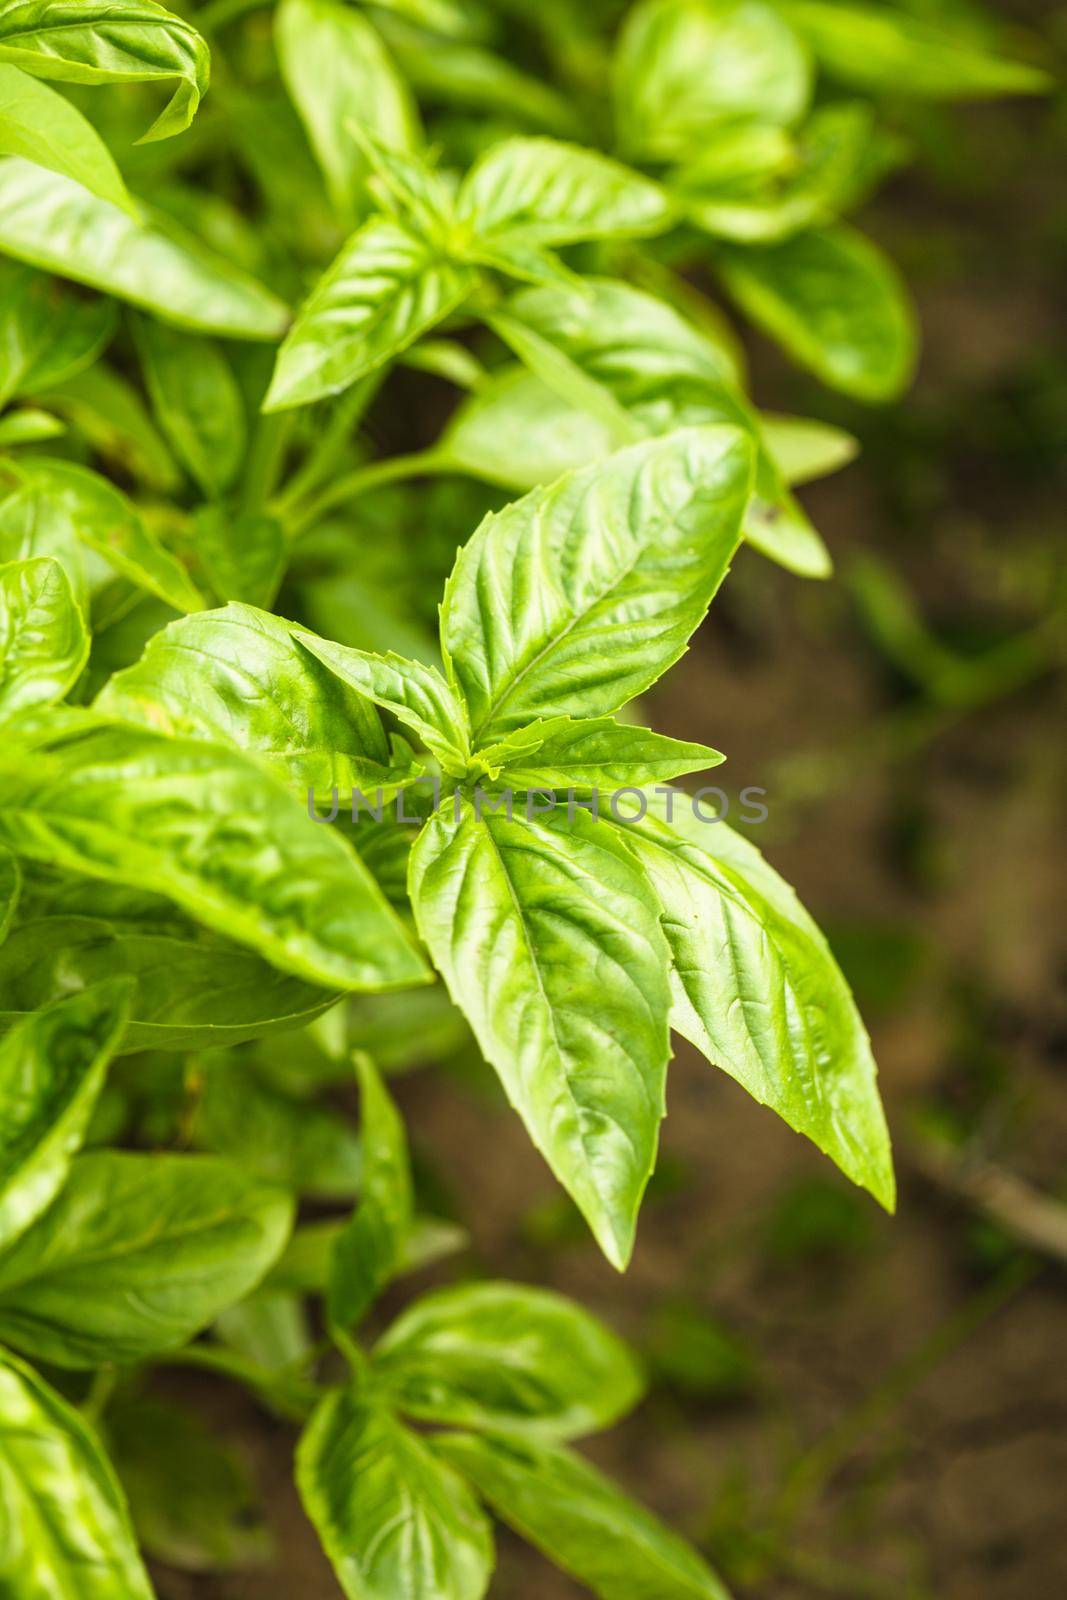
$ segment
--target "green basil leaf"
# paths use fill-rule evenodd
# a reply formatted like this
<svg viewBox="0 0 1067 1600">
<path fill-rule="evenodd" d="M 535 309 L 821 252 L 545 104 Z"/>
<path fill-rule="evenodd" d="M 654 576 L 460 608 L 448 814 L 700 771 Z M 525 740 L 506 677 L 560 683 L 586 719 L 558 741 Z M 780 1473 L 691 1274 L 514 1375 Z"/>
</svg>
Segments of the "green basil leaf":
<svg viewBox="0 0 1067 1600">
<path fill-rule="evenodd" d="M 17 157 L 0 158 L 0 252 L 111 294 L 183 327 L 236 339 L 273 340 L 284 331 L 289 316 L 283 304 L 251 278 L 205 251 L 194 241 L 180 240 L 158 225 L 140 222 L 70 180 Z"/>
<path fill-rule="evenodd" d="M 192 1131 L 198 1148 L 233 1160 L 246 1172 L 298 1194 L 321 1200 L 351 1200 L 360 1189 L 362 1165 L 359 1141 L 349 1123 L 326 1107 L 286 1096 L 266 1083 L 241 1059 L 217 1054 L 203 1063 L 203 1081 Z"/>
<path fill-rule="evenodd" d="M 66 431 L 64 423 L 49 413 L 32 407 L 22 407 L 0 416 L 0 448 L 6 449 L 22 445 L 41 442 L 59 437 Z"/>
<path fill-rule="evenodd" d="M 197 509 L 194 520 L 197 553 L 212 586 L 222 600 L 243 602 L 262 608 L 271 607 L 289 562 L 289 546 L 281 521 L 267 513 L 240 513 L 222 505 L 208 505 Z"/>
<path fill-rule="evenodd" d="M 335 1244 L 346 1224 L 335 1219 L 310 1223 L 297 1228 L 285 1250 L 266 1280 L 265 1294 L 274 1292 L 300 1295 L 325 1293 L 330 1280 Z M 470 1236 L 458 1224 L 427 1216 L 415 1216 L 397 1268 L 400 1273 L 414 1272 L 469 1248 Z"/>
<path fill-rule="evenodd" d="M 886 155 L 876 138 L 873 108 L 863 103 L 845 102 L 822 107 L 810 118 L 797 143 L 796 158 L 784 170 L 765 175 L 723 177 L 715 162 L 715 147 L 674 174 L 671 192 L 684 201 L 689 217 L 707 233 L 743 243 L 773 242 L 812 226 L 826 222 L 861 199 L 873 176 L 878 174 Z"/>
<path fill-rule="evenodd" d="M 733 119 L 751 118 L 774 124 L 792 124 L 805 112 L 811 93 L 812 75 L 807 49 L 776 8 L 756 0 L 643 0 L 629 12 L 619 39 L 615 60 L 616 119 L 622 144 L 629 154 L 666 159 L 697 153 Z"/>
<path fill-rule="evenodd" d="M 460 553 L 446 588 L 441 614 L 442 643 L 470 710 L 476 743 L 486 744 L 542 716 L 610 714 L 650 685 L 684 652 L 687 640 L 702 619 L 735 550 L 750 486 L 752 448 L 747 436 L 732 428 L 685 429 L 626 449 L 602 463 L 570 474 L 487 517 Z"/>
<path fill-rule="evenodd" d="M 6 1352 L 0 1352 L 0 1503 L 4 1508 L 4 1539 L 0 1554 L 0 1590 L 15 1600 L 55 1600 L 56 1595 L 74 1595 L 83 1600 L 153 1600 L 153 1590 L 141 1562 L 122 1491 L 101 1446 L 84 1419 L 28 1366 Z"/>
<path fill-rule="evenodd" d="M 500 773 L 500 785 L 517 790 L 574 790 L 578 792 L 600 791 L 606 805 L 611 791 L 627 787 L 643 787 L 720 764 L 726 757 L 709 747 L 672 738 L 606 718 L 574 720 L 567 718 L 541 724 L 544 737 L 537 746 L 505 760 Z M 536 723 L 527 732 L 539 731 Z M 489 752 L 481 751 L 483 762 Z"/>
<path fill-rule="evenodd" d="M 603 1600 L 731 1600 L 721 1581 L 689 1545 L 588 1463 L 566 1449 L 512 1438 L 448 1434 L 433 1438 L 433 1453 L 471 1481 L 499 1518 Z"/>
<path fill-rule="evenodd" d="M 127 379 L 99 360 L 91 367 L 59 382 L 35 390 L 35 396 L 69 421 L 91 448 L 124 476 L 134 476 L 148 489 L 173 496 L 182 486 L 182 473 L 154 424 L 139 393 Z"/>
<path fill-rule="evenodd" d="M 857 455 L 860 447 L 856 438 L 842 429 L 819 420 L 765 412 L 761 414 L 761 427 L 765 444 L 775 466 L 788 484 L 801 484 L 830 474 L 849 464 Z"/>
<path fill-rule="evenodd" d="M 164 548 L 144 524 L 131 503 L 105 477 L 73 463 L 40 457 L 26 463 L 22 474 L 27 486 L 25 493 L 40 492 L 45 519 L 55 524 L 57 537 L 64 524 L 84 544 L 96 552 L 125 577 L 181 612 L 200 611 L 205 601 L 179 561 Z"/>
<path fill-rule="evenodd" d="M 491 1529 L 462 1479 L 384 1409 L 364 1402 L 350 1390 L 335 1390 L 321 1402 L 301 1439 L 297 1453 L 297 1481 L 303 1503 L 349 1600 L 478 1600 L 486 1593 L 494 1559 Z"/>
<path fill-rule="evenodd" d="M 280 350 L 264 410 L 279 410 L 307 404 L 350 387 L 353 382 L 392 360 L 466 300 L 478 281 L 474 270 L 437 254 L 433 247 L 387 217 L 373 217 L 353 234 L 301 309 Z"/>
<path fill-rule="evenodd" d="M 124 1032 L 131 986 L 120 980 L 104 983 L 39 1010 L 16 1025 L 0 1041 L 0 1251 L 40 1215 L 51 1202 L 66 1178 L 72 1155 L 82 1141 L 111 1058 Z"/>
<path fill-rule="evenodd" d="M 29 916 L 15 927 L 0 948 L 0 1028 L 72 992 L 121 974 L 133 981 L 128 1024 L 118 1051 L 215 1049 L 279 1030 L 301 1028 L 334 1002 L 334 995 L 273 969 L 253 953 L 181 922 L 174 928 L 157 920 L 131 923 L 116 916 L 71 913 Z M 100 900 L 101 884 L 92 883 L 93 898 Z"/>
<path fill-rule="evenodd" d="M 361 209 L 360 200 L 368 169 L 361 145 L 351 132 L 347 122 L 353 115 L 387 146 L 411 150 L 418 140 L 418 114 L 409 92 L 389 56 L 378 33 L 359 12 L 334 0 L 282 0 L 275 13 L 275 36 L 282 76 L 303 122 L 335 207 L 341 217 L 350 218 Z"/>
<path fill-rule="evenodd" d="M 72 179 L 101 198 L 136 216 L 136 208 L 110 153 L 90 122 L 65 98 L 25 72 L 0 60 L 0 155 L 17 155 Z M 4 23 L 4 14 L 0 12 L 0 31 Z"/>
<path fill-rule="evenodd" d="M 181 333 L 157 321 L 140 317 L 135 326 L 136 342 L 147 387 L 159 425 L 175 452 L 206 496 L 217 499 L 233 484 L 244 458 L 247 431 L 242 395 L 226 357 L 216 344 Z"/>
<path fill-rule="evenodd" d="M 360 1084 L 363 1167 L 360 1204 L 335 1242 L 328 1292 L 329 1319 L 339 1328 L 349 1328 L 359 1320 L 403 1264 L 405 1244 L 413 1222 L 414 1200 L 404 1125 L 381 1077 L 369 1057 L 357 1051 L 354 1067 Z"/>
<path fill-rule="evenodd" d="M 722 245 L 717 260 L 727 289 L 746 313 L 799 363 L 810 368 L 826 383 L 862 400 L 891 400 L 907 386 L 914 366 L 917 340 L 913 311 L 904 287 L 888 259 L 867 238 L 839 224 L 831 228 L 808 231 L 773 245 L 744 248 Z"/>
<path fill-rule="evenodd" d="M 182 132 L 190 124 L 209 81 L 209 54 L 206 44 L 190 23 L 148 0 L 15 0 L 0 12 L 0 59 L 11 61 L 38 77 L 83 84 L 178 80 L 171 100 L 140 142 L 161 139 Z"/>
<path fill-rule="evenodd" d="M 115 309 L 108 301 L 75 297 L 66 287 L 24 265 L 0 258 L 0 404 L 17 394 L 38 394 L 60 383 L 97 359 L 112 337 L 116 322 Z"/>
<path fill-rule="evenodd" d="M 38 754 L 31 766 L 14 755 L 0 762 L 0 841 L 25 857 L 70 871 L 164 895 L 200 921 L 259 952 L 284 971 L 331 988 L 394 988 L 427 980 L 429 973 L 359 857 L 332 829 L 310 823 L 305 808 L 244 754 L 220 745 L 168 737 L 131 727 L 95 730 Z"/>
<path fill-rule="evenodd" d="M 646 819 L 624 826 L 625 837 L 641 863 L 664 911 L 663 926 L 674 957 L 672 1026 L 797 1131 L 805 1134 L 851 1178 L 892 1210 L 895 1192 L 890 1148 L 869 1041 L 846 982 L 819 931 L 788 885 L 765 863 L 757 849 L 721 822 L 701 821 L 685 794 L 672 799 L 649 797 Z"/>
<path fill-rule="evenodd" d="M 272 1552 L 271 1540 L 256 1502 L 256 1488 L 242 1453 L 212 1436 L 187 1406 L 136 1393 L 116 1396 L 108 1406 L 106 1422 L 108 1447 L 129 1501 L 130 1511 L 139 1540 L 149 1555 L 171 1567 L 198 1574 L 233 1571 L 262 1563 Z"/>
<path fill-rule="evenodd" d="M 475 164 L 462 184 L 457 200 L 457 217 L 481 235 L 520 229 L 534 242 L 558 245 L 585 239 L 644 236 L 663 231 L 672 221 L 672 208 L 663 190 L 649 179 L 596 152 L 549 138 L 513 138 L 494 145 Z"/>
<path fill-rule="evenodd" d="M 132 1362 L 181 1346 L 211 1321 L 223 1307 L 242 1298 L 257 1283 L 280 1253 L 292 1225 L 292 1202 L 285 1193 L 251 1179 L 234 1166 L 211 1157 L 92 1152 L 75 1158 L 67 1183 L 49 1209 L 0 1256 L 0 1337 L 40 1360 L 62 1367 L 90 1367 L 109 1362 Z"/>
<path fill-rule="evenodd" d="M 510 302 L 505 327 L 498 316 L 490 319 L 543 378 L 543 385 L 504 370 L 456 412 L 436 451 L 444 465 L 518 489 L 553 481 L 562 471 L 609 455 L 619 442 L 618 413 L 641 433 L 661 434 L 678 427 L 725 422 L 759 436 L 759 418 L 740 393 L 719 346 L 667 305 L 652 296 L 608 279 L 589 279 L 578 288 L 553 286 L 519 292 Z M 744 533 L 751 544 L 785 566 L 806 576 L 825 576 L 830 570 L 829 558 L 816 531 L 782 484 L 764 446 L 760 445 L 754 493 L 745 516 Z M 556 363 L 577 373 L 586 391 L 544 362 L 537 366 L 513 335 L 520 326 L 539 347 L 555 352 Z M 546 393 L 545 385 L 556 390 L 559 400 Z"/>
<path fill-rule="evenodd" d="M 455 106 L 481 113 L 503 114 L 509 128 L 517 122 L 560 137 L 581 137 L 581 122 L 566 95 L 500 55 L 476 45 L 435 38 L 410 30 L 392 29 L 389 43 L 402 73 L 422 102 Z"/>
<path fill-rule="evenodd" d="M 845 0 L 779 0 L 787 17 L 809 44 L 827 74 L 864 91 L 950 100 L 1045 92 L 1051 85 L 1049 75 L 1033 66 L 998 56 L 918 15 L 884 5 L 868 6 L 850 4 Z"/>
<path fill-rule="evenodd" d="M 433 666 L 392 653 L 382 656 L 322 639 L 304 630 L 294 630 L 293 638 L 342 683 L 392 712 L 404 725 L 410 728 L 430 751 L 462 770 L 465 764 L 468 739 L 466 709 L 450 685 Z"/>
<path fill-rule="evenodd" d="M 77 680 L 88 658 L 89 638 L 65 572 L 57 560 L 46 558 L 0 565 L 0 721 L 14 713 L 62 699 Z"/>
<path fill-rule="evenodd" d="M 630 1256 L 641 1198 L 654 1163 L 668 1054 L 666 946 L 649 890 L 626 845 L 583 813 L 543 815 L 530 822 L 456 801 L 437 811 L 412 848 L 410 887 L 418 929 L 538 1149 L 585 1216 L 607 1258 L 621 1270 Z"/>
<path fill-rule="evenodd" d="M 372 1360 L 378 1382 L 384 1382 L 391 1402 L 404 1412 L 424 1420 L 479 1427 L 524 1430 L 547 1438 L 569 1439 L 609 1426 L 633 1408 L 642 1394 L 642 1379 L 628 1348 L 598 1320 L 558 1294 L 507 1282 L 488 1282 L 443 1289 L 424 1296 L 393 1323 L 375 1347 Z"/>
<path fill-rule="evenodd" d="M 165 733 L 221 740 L 258 757 L 296 793 L 361 790 L 371 796 L 378 787 L 394 791 L 411 773 L 391 767 L 389 748 L 377 711 L 362 694 L 351 691 L 298 645 L 286 622 L 254 607 L 233 603 L 224 608 L 175 621 L 151 637 L 139 662 L 113 675 L 93 703 L 98 711 Z"/>
</svg>

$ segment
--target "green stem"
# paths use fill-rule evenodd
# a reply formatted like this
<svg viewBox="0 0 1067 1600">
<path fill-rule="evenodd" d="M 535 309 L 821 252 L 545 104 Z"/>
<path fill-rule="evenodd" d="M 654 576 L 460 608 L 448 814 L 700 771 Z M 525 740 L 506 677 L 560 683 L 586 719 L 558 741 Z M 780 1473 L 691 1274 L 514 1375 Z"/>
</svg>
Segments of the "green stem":
<svg viewBox="0 0 1067 1600">
<path fill-rule="evenodd" d="M 384 485 L 444 469 L 444 458 L 430 449 L 369 463 L 337 479 L 292 514 L 289 523 L 290 533 L 295 536 L 305 531 L 333 508 Z"/>
<path fill-rule="evenodd" d="M 240 513 L 246 515 L 258 513 L 272 494 L 283 465 L 285 451 L 293 420 L 292 412 L 280 412 L 261 415 L 257 422 L 247 460 L 240 495 Z"/>
<path fill-rule="evenodd" d="M 381 385 L 385 374 L 383 368 L 353 385 L 340 399 L 334 409 L 323 435 L 274 502 L 274 508 L 283 518 L 312 492 L 331 471 L 355 428 L 359 423 Z"/>
<path fill-rule="evenodd" d="M 318 1384 L 293 1378 L 285 1372 L 273 1371 L 247 1359 L 236 1352 L 209 1345 L 191 1345 L 156 1358 L 154 1365 L 192 1367 L 232 1379 L 258 1392 L 279 1411 L 298 1420 L 304 1419 L 313 1408 L 323 1392 Z"/>
<path fill-rule="evenodd" d="M 81 1414 L 92 1426 L 97 1423 L 105 1410 L 118 1381 L 118 1370 L 111 1365 L 99 1369 L 95 1372 L 88 1392 L 80 1407 Z"/>
</svg>

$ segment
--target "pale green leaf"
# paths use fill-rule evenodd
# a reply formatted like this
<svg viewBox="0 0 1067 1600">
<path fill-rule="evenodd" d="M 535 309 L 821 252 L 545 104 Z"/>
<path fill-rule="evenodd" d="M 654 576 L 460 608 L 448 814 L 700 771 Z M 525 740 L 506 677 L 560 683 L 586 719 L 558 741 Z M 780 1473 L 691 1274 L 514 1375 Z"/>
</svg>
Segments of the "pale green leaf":
<svg viewBox="0 0 1067 1600">
<path fill-rule="evenodd" d="M 353 234 L 299 312 L 295 323 L 282 345 L 264 409 L 279 410 L 310 403 L 348 388 L 352 383 L 390 361 L 441 321 L 467 298 L 477 283 L 475 271 L 436 254 L 431 246 L 388 218 L 374 217 Z"/>
<path fill-rule="evenodd" d="M 629 13 L 619 38 L 614 65 L 616 119 L 622 144 L 628 153 L 660 159 L 680 158 L 704 150 L 730 120 L 750 118 L 785 126 L 796 121 L 805 111 L 811 94 L 812 76 L 807 49 L 776 7 L 757 0 L 642 0 Z"/>
<path fill-rule="evenodd" d="M 517 790 L 574 790 L 581 793 L 598 792 L 606 808 L 615 789 L 643 787 L 718 765 L 726 758 L 710 747 L 672 738 L 608 718 L 562 719 L 531 725 L 524 733 L 543 735 L 537 744 L 502 761 L 500 785 Z M 479 758 L 485 762 L 492 752 L 483 749 Z"/>
<path fill-rule="evenodd" d="M 0 1352 L 0 1527 L 0 1591 L 13 1600 L 57 1600 L 58 1596 L 76 1596 L 78 1600 L 153 1600 L 153 1590 L 141 1562 L 122 1491 L 101 1446 L 83 1417 L 29 1367 L 7 1352 Z"/>
<path fill-rule="evenodd" d="M 335 1390 L 322 1401 L 301 1438 L 297 1453 L 297 1482 L 305 1509 L 316 1529 L 348 1600 L 481 1600 L 487 1589 L 494 1557 L 489 1524 L 460 1476 L 432 1454 L 426 1443 L 381 1408 L 363 1401 L 352 1390 Z"/>
<path fill-rule="evenodd" d="M 22 856 L 72 872 L 161 894 L 205 924 L 256 950 L 279 968 L 329 988 L 399 988 L 428 978 L 424 964 L 359 858 L 334 830 L 309 822 L 305 806 L 243 753 L 222 745 L 166 736 L 131 727 L 116 727 L 69 738 L 28 763 L 13 754 L 0 762 L 0 841 Z"/>
<path fill-rule="evenodd" d="M 457 216 L 480 235 L 519 229 L 541 244 L 558 245 L 585 239 L 645 236 L 663 231 L 672 221 L 672 208 L 662 189 L 652 181 L 595 151 L 547 138 L 515 138 L 496 144 L 477 161 L 463 182 L 457 200 Z"/>
<path fill-rule="evenodd" d="M 41 496 L 44 518 L 55 526 L 55 536 L 69 542 L 70 535 L 93 550 L 133 583 L 155 595 L 179 611 L 192 612 L 201 610 L 205 601 L 179 561 L 161 545 L 123 494 L 101 475 L 73 463 L 41 457 L 26 462 L 22 474 L 27 487 L 19 493 L 26 497 Z"/>
<path fill-rule="evenodd" d="M 124 1032 L 130 996 L 130 983 L 116 979 L 43 1007 L 21 1021 L 0 1039 L 0 1251 L 38 1217 L 52 1201 L 67 1176 L 72 1155 L 82 1141 L 111 1058 Z"/>
<path fill-rule="evenodd" d="M 110 153 L 90 122 L 64 97 L 19 68 L 0 61 L 0 155 L 20 156 L 73 180 L 101 198 L 136 215 L 136 209 Z M 4 13 L 0 12 L 0 32 L 3 28 Z"/>
<path fill-rule="evenodd" d="M 418 929 L 538 1149 L 582 1211 L 609 1260 L 622 1270 L 631 1253 L 641 1197 L 654 1163 L 667 1061 L 667 950 L 649 891 L 625 844 L 582 812 L 555 811 L 531 820 L 449 800 L 425 826 L 411 853 L 410 886 Z"/>
<path fill-rule="evenodd" d="M 372 1359 L 377 1382 L 384 1382 L 391 1402 L 406 1413 L 429 1422 L 523 1431 L 547 1438 L 570 1439 L 611 1425 L 635 1406 L 642 1392 L 642 1378 L 627 1347 L 603 1324 L 569 1300 L 544 1290 L 503 1281 L 463 1285 L 429 1293 L 400 1315 L 375 1346 Z"/>
<path fill-rule="evenodd" d="M 11 61 L 36 77 L 89 85 L 177 80 L 171 99 L 141 141 L 166 138 L 188 127 L 208 86 L 209 52 L 203 39 L 189 22 L 150 0 L 14 0 L 0 11 L 0 59 Z"/>
<path fill-rule="evenodd" d="M 262 1184 L 228 1163 L 205 1156 L 93 1152 L 75 1157 L 65 1186 L 49 1209 L 0 1256 L 0 1338 L 42 1360 L 63 1367 L 93 1367 L 108 1362 L 133 1362 L 182 1345 L 213 1320 L 223 1307 L 242 1298 L 261 1278 L 282 1250 L 292 1224 L 292 1201 L 283 1191 Z"/>
<path fill-rule="evenodd" d="M 31 707 L 43 706 L 63 698 L 79 677 L 88 656 L 89 638 L 63 567 L 53 559 L 45 558 L 0 565 L 0 720 Z"/>
<path fill-rule="evenodd" d="M 285 330 L 289 315 L 284 305 L 256 281 L 191 241 L 179 239 L 173 229 L 147 222 L 141 223 L 71 180 L 16 157 L 0 158 L 0 252 L 126 300 L 180 326 L 237 339 L 274 340 Z"/>
<path fill-rule="evenodd" d="M 460 553 L 447 586 L 441 615 L 442 643 L 470 710 L 476 744 L 487 744 L 542 716 L 610 714 L 650 685 L 680 657 L 730 564 L 750 488 L 752 444 L 739 430 L 724 427 L 686 429 L 631 447 L 592 467 L 575 472 L 487 517 Z"/>
<path fill-rule="evenodd" d="M 356 9 L 333 0 L 282 0 L 275 13 L 275 36 L 283 78 L 306 129 L 334 205 L 341 217 L 352 218 L 361 208 L 359 202 L 368 169 L 363 150 L 347 124 L 354 116 L 386 145 L 403 149 L 413 148 L 418 138 L 418 112 L 378 33 Z"/>
<path fill-rule="evenodd" d="M 302 629 L 294 629 L 293 638 L 324 665 L 337 680 L 390 711 L 416 734 L 422 743 L 451 767 L 462 771 L 467 760 L 468 728 L 465 707 L 451 686 L 433 666 L 392 653 L 383 656 L 323 639 Z"/>
<path fill-rule="evenodd" d="M 784 480 L 790 484 L 801 484 L 826 476 L 849 464 L 857 456 L 860 446 L 856 438 L 842 429 L 821 420 L 774 413 L 762 412 L 761 429 L 767 450 Z"/>
<path fill-rule="evenodd" d="M 671 1024 L 756 1098 L 814 1141 L 850 1177 L 892 1210 L 895 1192 L 891 1154 L 868 1038 L 846 982 L 818 929 L 787 884 L 763 860 L 756 848 L 722 823 L 701 819 L 686 795 L 649 796 L 647 817 L 622 828 L 664 910 L 663 926 L 672 950 L 674 1005 Z"/>
</svg>

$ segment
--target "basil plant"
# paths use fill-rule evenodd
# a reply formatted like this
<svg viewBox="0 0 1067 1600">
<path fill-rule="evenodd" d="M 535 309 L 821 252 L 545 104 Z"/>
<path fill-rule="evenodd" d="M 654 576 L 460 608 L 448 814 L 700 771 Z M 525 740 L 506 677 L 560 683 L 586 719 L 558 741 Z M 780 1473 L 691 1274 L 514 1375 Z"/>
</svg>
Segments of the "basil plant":
<svg viewBox="0 0 1067 1600">
<path fill-rule="evenodd" d="M 913 370 L 916 330 L 905 287 L 878 247 L 841 220 L 906 153 L 885 96 L 945 99 L 1040 90 L 1042 72 L 999 54 L 991 29 L 948 33 L 903 9 L 811 0 L 550 0 L 526 8 L 510 0 L 218 0 L 173 12 L 151 0 L 2 0 L 0 36 L 0 1592 L 11 1600 L 129 1600 L 153 1593 L 142 1555 L 200 1572 L 262 1558 L 270 1529 L 250 1525 L 248 1484 L 225 1449 L 152 1384 L 161 1366 L 202 1368 L 247 1387 L 271 1414 L 299 1427 L 295 1480 L 344 1593 L 362 1600 L 475 1600 L 489 1589 L 496 1516 L 605 1600 L 721 1600 L 727 1591 L 699 1554 L 570 1448 L 638 1403 L 642 1374 L 618 1337 L 573 1303 L 531 1286 L 467 1277 L 406 1300 L 394 1281 L 463 1247 L 462 1230 L 418 1207 L 402 1122 L 380 1071 L 476 1048 L 610 1263 L 626 1268 L 656 1153 L 673 1034 L 682 1036 L 891 1210 L 894 1172 L 867 1034 L 823 936 L 771 864 L 676 781 L 714 768 L 719 752 L 645 728 L 636 701 L 680 659 L 743 546 L 805 578 L 826 578 L 831 557 L 792 488 L 849 460 L 855 442 L 827 423 L 758 410 L 713 287 L 823 382 L 869 402 L 898 396 Z M 331 1096 L 358 1088 L 358 1129 Z"/>
</svg>

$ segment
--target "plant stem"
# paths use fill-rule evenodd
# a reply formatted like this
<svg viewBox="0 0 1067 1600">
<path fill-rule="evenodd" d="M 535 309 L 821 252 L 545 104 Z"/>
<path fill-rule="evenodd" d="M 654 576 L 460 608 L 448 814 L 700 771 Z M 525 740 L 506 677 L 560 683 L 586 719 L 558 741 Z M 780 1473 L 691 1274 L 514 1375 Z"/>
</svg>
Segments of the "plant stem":
<svg viewBox="0 0 1067 1600">
<path fill-rule="evenodd" d="M 444 460 L 433 448 L 366 464 L 339 478 L 308 501 L 291 516 L 289 524 L 290 533 L 296 537 L 336 506 L 389 483 L 443 470 Z"/>
<path fill-rule="evenodd" d="M 100 1367 L 94 1374 L 89 1390 L 79 1409 L 84 1418 L 92 1425 L 96 1424 L 106 1408 L 118 1381 L 118 1373 L 116 1368 L 112 1366 Z"/>
<path fill-rule="evenodd" d="M 300 1381 L 283 1372 L 274 1371 L 249 1360 L 235 1352 L 204 1344 L 197 1344 L 157 1357 L 154 1365 L 192 1367 L 232 1379 L 258 1392 L 282 1413 L 299 1420 L 303 1420 L 314 1406 L 322 1392 L 319 1386 L 309 1381 Z"/>
<path fill-rule="evenodd" d="M 341 397 L 334 409 L 323 435 L 274 502 L 274 507 L 283 517 L 309 495 L 330 472 L 354 429 L 360 421 L 381 385 L 384 375 L 384 369 L 367 376 L 355 384 Z"/>
<path fill-rule="evenodd" d="M 261 415 L 257 422 L 247 460 L 240 495 L 240 512 L 245 515 L 259 512 L 272 493 L 283 465 L 285 450 L 293 419 L 291 411 Z"/>
</svg>

